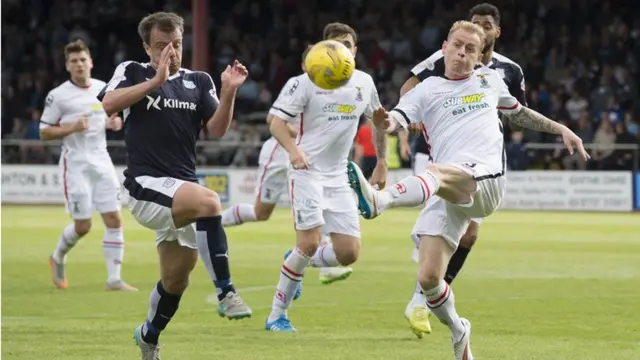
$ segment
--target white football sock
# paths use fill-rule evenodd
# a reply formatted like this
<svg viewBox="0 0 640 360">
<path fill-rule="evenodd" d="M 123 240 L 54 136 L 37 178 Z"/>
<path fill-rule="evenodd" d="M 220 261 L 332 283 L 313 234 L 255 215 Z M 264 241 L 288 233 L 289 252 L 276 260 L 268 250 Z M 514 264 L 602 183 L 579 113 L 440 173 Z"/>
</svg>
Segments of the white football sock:
<svg viewBox="0 0 640 360">
<path fill-rule="evenodd" d="M 222 216 L 222 225 L 227 227 L 244 224 L 242 223 L 246 222 L 253 222 L 257 220 L 255 212 L 255 208 L 253 204 L 240 203 L 242 204 L 237 204 L 223 211 Z"/>
<path fill-rule="evenodd" d="M 282 266 L 278 284 L 274 296 L 272 306 L 272 310 L 268 318 L 268 322 L 271 322 L 286 314 L 287 310 L 290 306 L 297 287 L 303 278 L 304 270 L 311 260 L 296 247 L 285 260 Z"/>
<path fill-rule="evenodd" d="M 455 304 L 453 291 L 445 281 L 441 280 L 439 285 L 431 289 L 423 290 L 427 300 L 427 305 L 435 316 L 443 323 L 449 327 L 451 331 L 453 339 L 457 342 L 464 335 L 465 329 L 455 309 Z"/>
<path fill-rule="evenodd" d="M 103 242 L 103 254 L 105 259 L 107 270 L 108 279 L 107 282 L 110 283 L 121 280 L 121 270 L 124 254 L 124 240 L 122 228 L 105 228 Z"/>
<path fill-rule="evenodd" d="M 76 233 L 75 228 L 75 224 L 72 223 L 65 227 L 60 237 L 56 248 L 53 254 L 53 258 L 55 262 L 59 263 L 63 262 L 66 255 L 76 244 L 81 237 Z"/>
<path fill-rule="evenodd" d="M 311 258 L 309 265 L 311 267 L 319 268 L 334 267 L 341 266 L 337 259 L 333 244 L 329 243 L 329 244 L 320 245 L 313 256 Z"/>
<path fill-rule="evenodd" d="M 410 176 L 403 179 L 397 183 L 380 192 L 378 200 L 378 209 L 381 211 L 394 207 L 414 207 L 424 203 L 439 190 L 440 184 L 438 178 L 428 170 L 417 176 Z"/>
</svg>

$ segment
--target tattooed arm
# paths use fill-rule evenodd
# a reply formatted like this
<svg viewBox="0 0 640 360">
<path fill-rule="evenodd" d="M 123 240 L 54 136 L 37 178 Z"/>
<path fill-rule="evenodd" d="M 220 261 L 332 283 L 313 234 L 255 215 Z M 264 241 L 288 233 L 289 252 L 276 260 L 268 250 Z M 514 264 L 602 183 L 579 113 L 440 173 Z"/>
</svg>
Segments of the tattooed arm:
<svg viewBox="0 0 640 360">
<path fill-rule="evenodd" d="M 503 113 L 510 123 L 516 126 L 540 132 L 544 132 L 553 134 L 560 135 L 565 131 L 569 130 L 567 127 L 554 121 L 535 111 L 524 106 L 519 106 L 518 110 L 511 112 L 503 112 Z"/>
<path fill-rule="evenodd" d="M 383 131 L 374 128 L 374 144 L 378 160 L 386 161 L 387 147 L 387 134 Z"/>
</svg>

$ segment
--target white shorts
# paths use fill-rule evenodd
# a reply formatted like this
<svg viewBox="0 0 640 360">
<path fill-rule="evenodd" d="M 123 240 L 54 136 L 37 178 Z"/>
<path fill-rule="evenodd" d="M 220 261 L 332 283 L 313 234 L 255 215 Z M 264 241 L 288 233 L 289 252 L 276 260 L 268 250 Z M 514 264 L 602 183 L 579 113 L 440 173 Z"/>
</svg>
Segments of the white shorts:
<svg viewBox="0 0 640 360">
<path fill-rule="evenodd" d="M 176 228 L 172 216 L 172 207 L 173 197 L 178 190 L 186 181 L 168 177 L 159 178 L 148 176 L 140 176 L 135 178 L 129 178 L 125 179 L 124 186 L 128 192 L 129 198 L 128 207 L 135 218 L 140 224 L 156 232 L 156 244 L 165 241 L 178 241 L 180 245 L 193 249 L 197 249 L 195 223 L 193 223 L 181 228 Z"/>
<path fill-rule="evenodd" d="M 467 229 L 470 221 L 479 223 L 486 217 L 493 213 L 500 205 L 506 189 L 506 179 L 504 175 L 483 165 L 478 164 L 471 168 L 464 165 L 453 164 L 474 176 L 477 182 L 477 190 L 472 196 L 472 201 L 468 204 L 453 204 L 437 196 L 433 196 L 427 201 L 414 226 L 412 233 L 412 238 L 415 242 L 421 235 L 442 236 L 453 249 L 457 249 L 460 239 Z"/>
<path fill-rule="evenodd" d="M 102 161 L 98 161 L 90 163 L 86 161 L 74 161 L 66 156 L 62 156 L 60 163 L 63 181 L 66 210 L 74 220 L 80 220 L 91 219 L 94 208 L 100 214 L 120 211 L 121 207 L 120 200 L 120 184 L 113 165 L 109 158 L 108 163 Z"/>
<path fill-rule="evenodd" d="M 349 184 L 328 186 L 321 181 L 307 178 L 290 178 L 290 190 L 295 230 L 308 230 L 323 225 L 323 233 L 328 234 L 336 233 L 360 238 L 360 230 L 359 215 L 355 195 Z"/>
<path fill-rule="evenodd" d="M 428 165 L 432 163 L 430 156 L 426 154 L 422 153 L 416 153 L 414 156 L 413 169 L 414 175 L 418 175 L 426 170 Z M 483 221 L 483 218 L 473 218 L 470 220 L 476 223 L 480 225 Z"/>
<path fill-rule="evenodd" d="M 274 138 L 271 138 L 264 143 L 259 156 L 258 183 L 255 190 L 256 199 L 262 203 L 267 204 L 277 204 L 280 198 L 288 189 L 287 173 L 288 169 L 288 154 L 277 142 Z"/>
</svg>

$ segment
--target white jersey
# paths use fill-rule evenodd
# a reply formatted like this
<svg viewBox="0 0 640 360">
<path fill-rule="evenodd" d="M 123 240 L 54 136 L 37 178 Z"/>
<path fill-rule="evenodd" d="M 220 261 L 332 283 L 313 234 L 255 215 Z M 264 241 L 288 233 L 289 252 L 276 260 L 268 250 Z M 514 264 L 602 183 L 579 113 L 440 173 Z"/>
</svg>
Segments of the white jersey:
<svg viewBox="0 0 640 360">
<path fill-rule="evenodd" d="M 287 167 L 289 163 L 289 156 L 286 150 L 280 145 L 275 137 L 271 136 L 268 140 L 266 140 L 261 149 L 259 157 L 259 163 L 264 166 L 274 166 Z M 297 116 L 289 121 L 290 124 L 299 131 L 300 117 L 301 116 Z"/>
<path fill-rule="evenodd" d="M 508 88 L 497 71 L 486 67 L 475 69 L 467 79 L 451 80 L 438 76 L 428 77 L 401 98 L 398 104 L 389 114 L 403 126 L 407 123 L 423 123 L 431 145 L 434 161 L 438 163 L 456 163 L 481 164 L 495 170 L 496 174 L 504 174 L 505 168 L 504 142 L 501 123 L 496 108 L 504 113 L 518 111 L 520 106 L 518 100 L 510 94 Z"/>
<path fill-rule="evenodd" d="M 107 116 L 97 96 L 106 84 L 102 81 L 92 78 L 90 86 L 86 88 L 75 85 L 71 81 L 67 81 L 49 92 L 41 118 L 40 128 L 61 125 L 70 125 L 76 122 L 82 116 L 88 117 L 89 128 L 85 131 L 73 133 L 63 138 L 62 143 L 63 152 L 65 156 L 76 157 L 90 157 L 93 153 L 102 156 L 107 153 L 105 128 Z"/>
<path fill-rule="evenodd" d="M 336 90 L 324 90 L 312 83 L 306 73 L 289 79 L 270 110 L 270 114 L 289 121 L 300 115 L 300 123 L 299 132 L 296 140 L 299 147 L 307 156 L 310 166 L 309 170 L 295 171 L 300 173 L 304 172 L 314 178 L 322 180 L 331 180 L 342 184 L 346 179 L 346 166 L 351 148 L 357 131 L 359 120 L 362 114 L 370 118 L 374 110 L 381 106 L 375 85 L 370 75 L 359 70 L 355 70 L 349 82 Z"/>
</svg>

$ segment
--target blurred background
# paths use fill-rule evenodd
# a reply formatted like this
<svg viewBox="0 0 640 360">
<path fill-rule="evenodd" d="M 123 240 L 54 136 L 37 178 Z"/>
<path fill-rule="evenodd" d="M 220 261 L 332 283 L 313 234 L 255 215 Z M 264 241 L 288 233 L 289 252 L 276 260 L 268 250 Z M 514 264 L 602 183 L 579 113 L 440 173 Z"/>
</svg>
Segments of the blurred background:
<svg viewBox="0 0 640 360">
<path fill-rule="evenodd" d="M 192 67 L 195 38 L 205 39 L 207 52 L 194 67 L 211 73 L 217 82 L 223 68 L 236 57 L 249 68 L 250 77 L 239 92 L 233 128 L 223 139 L 209 142 L 205 133 L 199 148 L 199 164 L 204 165 L 255 167 L 261 143 L 269 136 L 265 123 L 266 112 L 287 78 L 300 73 L 300 55 L 306 45 L 318 41 L 325 23 L 338 20 L 352 25 L 359 34 L 357 65 L 375 78 L 383 105 L 389 107 L 397 103 L 400 87 L 409 76 L 409 69 L 439 48 L 451 23 L 467 16 L 468 9 L 481 1 L 369 0 L 266 0 L 208 1 L 206 14 L 193 11 L 192 6 L 202 6 L 202 1 L 120 0 L 2 0 L 2 163 L 56 163 L 60 151 L 58 146 L 46 146 L 38 141 L 38 122 L 47 92 L 68 78 L 64 65 L 63 47 L 67 42 L 80 38 L 90 45 L 95 64 L 94 77 L 108 81 L 116 65 L 125 60 L 147 61 L 136 29 L 140 18 L 159 9 L 177 12 L 186 18 L 183 66 Z M 529 106 L 557 121 L 567 124 L 590 145 L 594 161 L 586 164 L 563 150 L 557 137 L 533 132 L 506 132 L 509 166 L 513 170 L 554 169 L 636 170 L 638 166 L 638 145 L 640 141 L 640 101 L 638 96 L 640 47 L 640 4 L 634 0 L 515 1 L 493 0 L 502 12 L 502 33 L 495 50 L 520 64 L 525 74 Z M 124 164 L 125 156 L 121 142 L 113 141 L 110 148 L 115 165 Z M 108 134 L 111 140 L 122 140 L 121 132 Z M 397 166 L 408 167 L 410 161 L 402 160 Z"/>
</svg>

